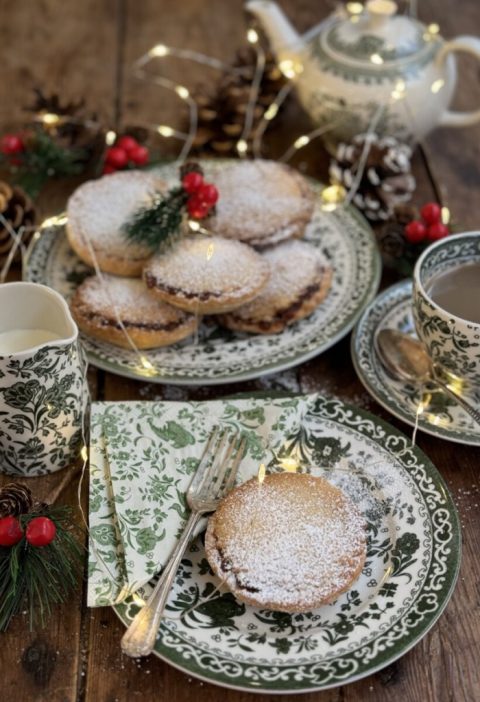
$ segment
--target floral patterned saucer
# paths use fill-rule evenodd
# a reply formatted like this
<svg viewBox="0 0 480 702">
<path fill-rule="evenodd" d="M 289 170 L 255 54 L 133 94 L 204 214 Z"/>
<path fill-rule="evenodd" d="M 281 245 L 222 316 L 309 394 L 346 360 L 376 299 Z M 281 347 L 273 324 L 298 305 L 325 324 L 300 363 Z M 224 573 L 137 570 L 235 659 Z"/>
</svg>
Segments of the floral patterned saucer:
<svg viewBox="0 0 480 702">
<path fill-rule="evenodd" d="M 160 630 L 155 652 L 161 658 L 188 674 L 225 687 L 267 693 L 289 693 L 313 691 L 341 685 L 371 674 L 401 656 L 419 641 L 437 620 L 452 594 L 460 563 L 460 528 L 457 514 L 447 487 L 429 459 L 402 434 L 374 416 L 340 401 L 318 396 L 304 415 L 300 429 L 287 439 L 284 450 L 300 462 L 302 470 L 323 475 L 343 489 L 359 504 L 368 521 L 368 546 L 367 559 L 361 575 L 352 588 L 334 603 L 305 614 L 293 615 L 257 609 L 243 604 L 222 588 L 210 570 L 201 537 L 194 542 L 181 565 Z M 118 616 L 127 626 L 138 609 L 138 599 L 114 606 Z M 162 507 L 166 512 L 177 498 L 165 495 Z M 149 584 L 139 593 L 147 597 L 152 588 Z"/>
<path fill-rule="evenodd" d="M 323 212 L 318 196 L 313 217 L 306 231 L 306 239 L 318 246 L 330 261 L 334 271 L 332 287 L 326 300 L 311 316 L 292 325 L 279 335 L 257 335 L 236 333 L 222 329 L 211 323 L 202 323 L 197 344 L 191 340 L 147 352 L 148 362 L 143 364 L 135 352 L 81 336 L 91 364 L 124 376 L 148 380 L 152 382 L 197 385 L 229 383 L 261 376 L 294 366 L 326 350 L 349 332 L 362 311 L 377 291 L 381 269 L 381 264 L 373 233 L 366 221 L 353 207 L 341 208 L 334 212 Z M 47 284 L 68 299 L 78 285 L 91 271 L 78 259 L 69 246 L 62 227 L 42 228 L 42 234 L 33 251 L 26 270 L 26 280 Z M 164 179 L 173 183 L 178 179 L 176 167 L 171 164 L 158 169 Z M 223 167 L 225 161 L 209 161 L 206 167 L 214 180 L 214 171 Z M 320 183 L 311 181 L 311 185 L 317 194 L 323 189 Z"/>
<path fill-rule="evenodd" d="M 418 428 L 425 432 L 451 441 L 469 445 L 480 445 L 480 427 L 455 401 L 433 385 L 429 385 L 424 388 L 394 379 L 386 372 L 374 350 L 374 336 L 381 328 L 391 328 L 415 335 L 415 330 L 411 306 L 412 292 L 412 281 L 403 281 L 383 291 L 366 309 L 357 324 L 352 336 L 351 351 L 353 363 L 360 380 L 373 397 L 384 407 L 395 416 L 409 424 L 415 426 L 418 413 Z"/>
</svg>

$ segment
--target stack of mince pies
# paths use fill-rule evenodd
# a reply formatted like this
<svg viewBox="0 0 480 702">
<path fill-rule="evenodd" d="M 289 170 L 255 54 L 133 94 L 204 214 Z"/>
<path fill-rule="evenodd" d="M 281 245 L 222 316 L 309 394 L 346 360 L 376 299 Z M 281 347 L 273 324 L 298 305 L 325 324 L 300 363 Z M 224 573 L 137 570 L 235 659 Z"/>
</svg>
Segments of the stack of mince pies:
<svg viewBox="0 0 480 702">
<path fill-rule="evenodd" d="M 172 344 L 194 334 L 203 315 L 214 315 L 217 322 L 228 329 L 258 334 L 279 333 L 287 326 L 311 314 L 326 297 L 331 286 L 332 270 L 318 248 L 301 238 L 314 210 L 313 192 L 300 174 L 286 165 L 266 160 L 232 162 L 214 175 L 215 184 L 220 194 L 215 213 L 207 221 L 208 235 L 194 233 L 181 237 L 166 250 L 153 256 L 149 248 L 127 240 L 121 228 L 139 208 L 148 204 L 153 193 L 169 190 L 167 184 L 154 173 L 127 171 L 108 175 L 80 186 L 69 199 L 67 233 L 70 246 L 84 262 L 101 270 L 102 276 L 91 275 L 78 287 L 71 301 L 72 314 L 81 330 L 90 336 L 120 346 L 129 347 L 132 341 L 138 348 L 147 349 Z"/>
</svg>

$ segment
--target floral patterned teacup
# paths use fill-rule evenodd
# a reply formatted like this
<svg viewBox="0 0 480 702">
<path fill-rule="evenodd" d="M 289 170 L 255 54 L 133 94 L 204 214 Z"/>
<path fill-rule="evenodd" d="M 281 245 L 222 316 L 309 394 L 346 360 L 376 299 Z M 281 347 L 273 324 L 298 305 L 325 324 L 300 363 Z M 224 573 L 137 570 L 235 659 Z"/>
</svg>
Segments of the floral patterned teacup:
<svg viewBox="0 0 480 702">
<path fill-rule="evenodd" d="M 78 342 L 78 329 L 63 298 L 53 290 L 43 285 L 19 282 L 0 285 L 0 471 L 25 477 L 35 476 L 54 472 L 72 464 L 81 449 L 83 415 L 87 404 L 86 367 Z"/>
<path fill-rule="evenodd" d="M 480 399 L 480 324 L 455 315 L 442 308 L 431 296 L 428 291 L 432 280 L 438 275 L 469 264 L 480 263 L 480 232 L 470 232 L 445 238 L 429 246 L 418 259 L 414 271 L 413 310 L 417 334 L 426 347 L 431 359 L 445 371 L 451 382 L 455 383 L 458 389 L 475 400 Z M 480 306 L 480 278 L 476 298 Z"/>
</svg>

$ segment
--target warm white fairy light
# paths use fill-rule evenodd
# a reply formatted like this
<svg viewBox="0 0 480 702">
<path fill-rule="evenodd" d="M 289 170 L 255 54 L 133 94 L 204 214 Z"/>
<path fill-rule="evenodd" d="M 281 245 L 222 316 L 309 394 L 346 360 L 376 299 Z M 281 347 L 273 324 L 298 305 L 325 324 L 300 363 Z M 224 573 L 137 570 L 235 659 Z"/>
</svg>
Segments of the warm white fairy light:
<svg viewBox="0 0 480 702">
<path fill-rule="evenodd" d="M 258 470 L 257 477 L 258 481 L 260 485 L 264 482 L 266 474 L 266 468 L 265 464 L 261 463 Z"/>
<path fill-rule="evenodd" d="M 441 209 L 441 220 L 444 225 L 448 225 L 450 223 L 451 215 L 449 208 L 447 206 L 443 206 Z"/>
<path fill-rule="evenodd" d="M 59 115 L 55 113 L 51 113 L 47 112 L 40 115 L 39 116 L 40 120 L 47 126 L 54 126 L 58 124 L 61 120 L 61 118 Z"/>
<path fill-rule="evenodd" d="M 247 38 L 248 42 L 252 44 L 256 44 L 258 42 L 259 38 L 258 34 L 255 29 L 251 28 L 249 28 L 247 32 Z"/>
<path fill-rule="evenodd" d="M 364 5 L 360 2 L 347 2 L 346 7 L 347 11 L 352 15 L 357 15 L 361 14 L 364 10 Z"/>
<path fill-rule="evenodd" d="M 370 60 L 373 64 L 377 65 L 381 65 L 385 62 L 384 61 L 381 55 L 377 53 L 375 53 L 370 56 Z"/>
<path fill-rule="evenodd" d="M 174 135 L 175 131 L 173 128 L 167 125 L 159 125 L 156 129 L 158 133 L 162 136 L 166 138 L 172 137 Z"/>
<path fill-rule="evenodd" d="M 245 155 L 248 150 L 248 144 L 245 139 L 241 139 L 236 143 L 236 148 L 239 154 L 241 155 Z"/>
<path fill-rule="evenodd" d="M 206 257 L 207 262 L 210 261 L 213 256 L 214 252 L 214 244 L 211 242 L 208 246 L 207 248 Z"/>
<path fill-rule="evenodd" d="M 304 147 L 305 146 L 310 143 L 310 137 L 307 135 L 302 135 L 296 139 L 293 145 L 295 149 L 299 149 Z"/>
<path fill-rule="evenodd" d="M 440 28 L 438 24 L 436 23 L 432 23 L 427 26 L 427 31 L 432 35 L 438 35 L 440 31 Z"/>
<path fill-rule="evenodd" d="M 81 454 L 80 454 L 83 461 L 87 461 L 88 457 L 88 449 L 86 445 L 83 445 L 82 449 L 81 450 Z"/>
<path fill-rule="evenodd" d="M 339 184 L 332 184 L 323 189 L 320 196 L 321 200 L 321 207 L 323 211 L 332 212 L 337 209 L 337 207 L 345 202 L 347 193 L 345 187 Z"/>
<path fill-rule="evenodd" d="M 143 368 L 148 371 L 154 371 L 155 369 L 154 365 L 151 362 L 147 357 L 142 355 L 141 357 L 140 355 L 140 361 Z"/>
<path fill-rule="evenodd" d="M 444 87 L 445 83 L 446 82 L 442 79 L 437 79 L 432 83 L 431 88 L 430 87 L 432 93 L 436 94 L 437 93 Z"/>
<path fill-rule="evenodd" d="M 279 463 L 281 467 L 285 472 L 289 472 L 293 473 L 297 472 L 299 468 L 299 464 L 297 460 L 292 456 L 289 456 L 279 459 Z"/>
<path fill-rule="evenodd" d="M 303 65 L 299 61 L 295 61 L 291 59 L 285 59 L 279 62 L 279 68 L 285 77 L 290 80 L 294 80 L 297 76 L 303 72 Z"/>
<path fill-rule="evenodd" d="M 406 95 L 406 84 L 404 80 L 400 79 L 395 85 L 394 89 L 391 94 L 391 98 L 396 101 L 403 99 Z"/>
<path fill-rule="evenodd" d="M 277 115 L 279 110 L 279 106 L 275 103 L 272 103 L 265 112 L 263 117 L 266 121 L 270 121 L 274 119 Z"/>
<path fill-rule="evenodd" d="M 149 52 L 149 56 L 156 58 L 164 57 L 168 55 L 169 51 L 168 47 L 163 44 L 159 44 L 151 48 Z"/>
<path fill-rule="evenodd" d="M 177 94 L 181 99 L 186 100 L 187 100 L 190 94 L 188 90 L 185 86 L 179 85 L 177 85 L 174 89 Z"/>
<path fill-rule="evenodd" d="M 115 143 L 117 136 L 116 132 L 112 130 L 110 130 L 106 132 L 105 139 L 105 143 L 109 146 L 113 145 Z"/>
</svg>

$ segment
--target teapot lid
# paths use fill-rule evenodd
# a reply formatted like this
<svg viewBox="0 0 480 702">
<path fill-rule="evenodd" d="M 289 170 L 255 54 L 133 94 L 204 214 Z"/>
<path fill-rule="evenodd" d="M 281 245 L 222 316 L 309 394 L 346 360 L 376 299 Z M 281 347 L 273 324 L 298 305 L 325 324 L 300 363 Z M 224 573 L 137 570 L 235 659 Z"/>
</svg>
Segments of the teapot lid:
<svg viewBox="0 0 480 702">
<path fill-rule="evenodd" d="M 391 0 L 369 0 L 364 7 L 361 3 L 348 3 L 349 17 L 329 23 L 320 37 L 324 51 L 341 61 L 351 62 L 371 68 L 394 65 L 424 54 L 430 56 L 438 45 L 438 25 L 425 26 L 409 16 L 397 14 L 397 4 Z"/>
</svg>

